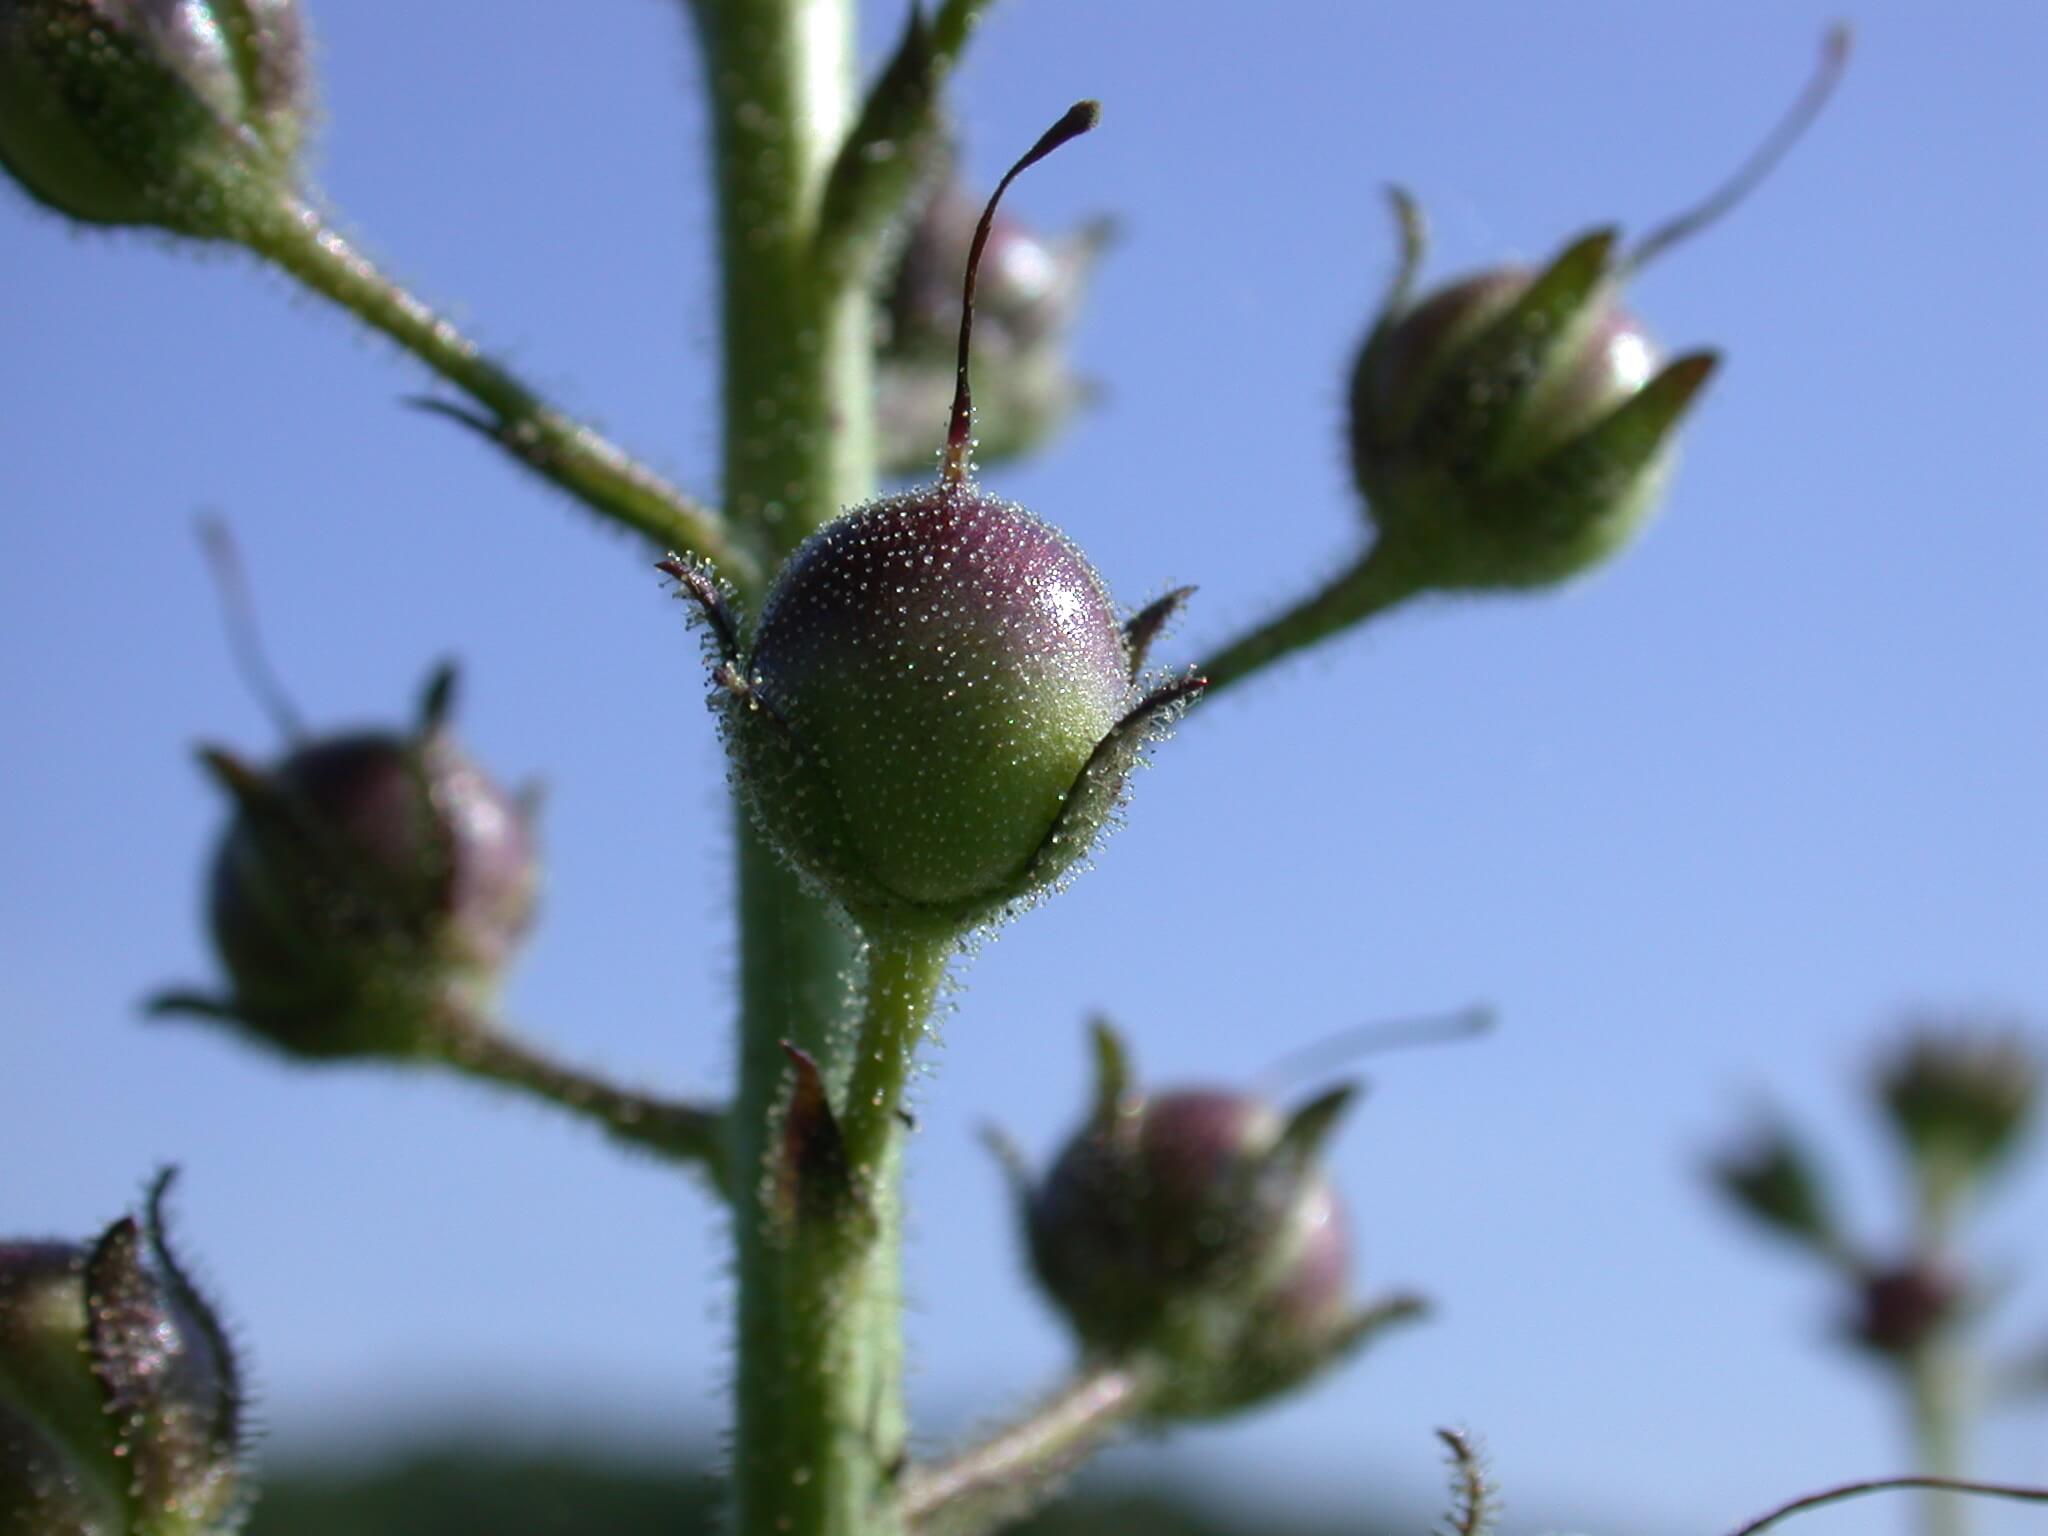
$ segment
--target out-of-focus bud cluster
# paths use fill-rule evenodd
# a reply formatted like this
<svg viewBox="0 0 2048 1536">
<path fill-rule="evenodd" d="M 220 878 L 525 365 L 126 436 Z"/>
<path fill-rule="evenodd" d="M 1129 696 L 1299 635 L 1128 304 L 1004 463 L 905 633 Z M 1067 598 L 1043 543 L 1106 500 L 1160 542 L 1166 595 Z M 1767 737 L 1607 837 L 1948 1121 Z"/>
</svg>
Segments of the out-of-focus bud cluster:
<svg viewBox="0 0 2048 1536">
<path fill-rule="evenodd" d="M 297 0 L 0 0 L 0 163 L 29 193 L 61 214 L 98 224 L 154 226 L 197 237 L 238 238 L 252 199 L 292 186 L 312 109 L 307 39 Z"/>
<path fill-rule="evenodd" d="M 361 732 L 317 739 L 295 747 L 271 768 L 259 768 L 220 748 L 204 749 L 201 760 L 233 800 L 234 812 L 214 860 L 208 896 L 211 933 L 230 986 L 224 998 L 168 995 L 160 1007 L 223 1018 L 275 1048 L 300 1057 L 429 1056 L 448 1052 L 481 1011 L 469 1006 L 490 996 L 530 924 L 540 882 L 528 807 L 502 790 L 455 744 L 448 723 L 454 674 L 443 668 L 425 689 L 418 726 L 409 733 Z"/>
<path fill-rule="evenodd" d="M 1883 1055 L 1871 1079 L 1871 1104 L 1907 1171 L 1905 1240 L 1887 1245 L 1849 1237 L 1838 1213 L 1837 1196 L 1802 1143 L 1781 1122 L 1770 1120 L 1709 1165 L 1712 1182 L 1743 1215 L 1800 1246 L 1828 1266 L 1842 1285 L 1839 1336 L 1909 1374 L 1964 1323 L 1980 1315 L 1995 1292 L 1974 1275 L 1954 1248 L 1955 1229 L 1986 1179 L 2010 1160 L 2031 1121 L 2042 1071 L 2040 1048 L 2022 1030 L 1961 1019 L 1916 1023 Z"/>
<path fill-rule="evenodd" d="M 0 1530 L 46 1536 L 224 1536 L 238 1527 L 248 1498 L 242 1473 L 243 1402 L 237 1365 L 217 1318 L 180 1269 L 165 1241 L 161 1211 L 168 1175 L 158 1181 L 141 1217 L 122 1217 L 89 1245 L 54 1242 L 0 1242 Z"/>
<path fill-rule="evenodd" d="M 1021 1191 L 1024 1222 L 1034 1273 L 1092 1358 L 1150 1362 L 1166 1382 L 1152 1405 L 1158 1418 L 1198 1418 L 1233 1412 L 1289 1389 L 1360 1346 L 1380 1325 L 1417 1309 L 1412 1301 L 1362 1309 L 1351 1294 L 1352 1245 L 1319 1152 L 1352 1095 L 1341 1087 L 1288 1114 L 1251 1095 L 1220 1088 L 1143 1093 L 1130 1086 L 1121 1044 L 1107 1026 L 1097 1025 L 1099 1080 L 1094 1111 L 1041 1178 Z"/>
<path fill-rule="evenodd" d="M 1067 347 L 1094 265 L 1113 235 L 1109 220 L 1096 220 L 1066 235 L 1044 236 L 998 212 L 987 241 L 978 282 L 977 456 L 985 466 L 1024 455 L 1043 447 L 1096 392 L 1071 369 Z M 948 154 L 911 221 L 881 302 L 877 389 L 878 432 L 883 470 L 894 475 L 923 475 L 933 464 L 934 427 L 944 420 L 954 386 L 961 277 L 983 205 L 959 177 Z"/>
</svg>

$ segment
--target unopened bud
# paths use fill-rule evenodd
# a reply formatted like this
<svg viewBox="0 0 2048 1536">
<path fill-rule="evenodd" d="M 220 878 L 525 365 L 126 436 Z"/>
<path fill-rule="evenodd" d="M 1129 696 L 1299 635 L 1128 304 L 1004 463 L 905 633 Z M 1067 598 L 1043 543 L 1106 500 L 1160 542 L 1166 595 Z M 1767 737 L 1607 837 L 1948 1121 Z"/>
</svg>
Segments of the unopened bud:
<svg viewBox="0 0 2048 1536">
<path fill-rule="evenodd" d="M 1653 510 L 1670 465 L 1672 433 L 1719 362 L 1714 352 L 1693 352 L 1664 364 L 1644 327 L 1621 302 L 1622 284 L 1649 262 L 1725 214 L 1754 189 L 1810 125 L 1837 83 L 1848 55 L 1849 34 L 1839 26 L 1827 34 L 1818 67 L 1784 119 L 1726 184 L 1622 253 L 1614 229 L 1594 229 L 1574 240 L 1541 270 L 1506 265 L 1456 281 L 1417 302 L 1410 296 L 1425 248 L 1421 212 L 1403 191 L 1394 195 L 1402 249 L 1396 279 L 1353 369 L 1350 435 L 1354 473 L 1381 543 L 1376 553 L 1420 589 L 1470 590 L 1532 588 L 1563 581 L 1599 564 L 1631 539 Z"/>
<path fill-rule="evenodd" d="M 1511 266 L 1465 278 L 1412 305 L 1401 282 L 1359 356 L 1351 383 L 1351 449 L 1356 478 L 1387 554 L 1417 571 L 1425 584 L 1444 589 L 1518 588 L 1554 584 L 1598 563 L 1630 538 L 1653 506 L 1668 465 L 1667 439 L 1716 364 L 1712 353 L 1692 354 L 1660 369 L 1658 351 L 1640 323 L 1621 304 L 1613 232 L 1596 231 L 1576 241 L 1540 272 Z M 1419 216 L 1402 204 L 1411 239 L 1410 266 L 1419 261 Z"/>
<path fill-rule="evenodd" d="M 431 1055 L 445 1051 L 472 1011 L 443 1005 L 477 1001 L 492 992 L 530 924 L 540 875 L 526 807 L 495 784 L 453 741 L 445 719 L 450 675 L 442 673 L 430 684 L 419 727 L 410 735 L 365 732 L 319 739 L 296 748 L 267 770 L 210 748 L 202 760 L 235 801 L 235 812 L 215 858 L 208 895 L 211 932 L 231 985 L 228 997 L 214 1004 L 179 996 L 166 1001 L 187 1011 L 218 1013 L 287 1053 L 310 1057 Z"/>
<path fill-rule="evenodd" d="M 89 1247 L 55 1242 L 0 1243 L 0 1529 L 49 1536 L 222 1536 L 236 1527 L 247 1496 L 242 1477 L 242 1399 L 238 1370 L 219 1323 L 177 1264 L 164 1239 L 160 1208 L 168 1177 L 159 1180 L 142 1217 L 118 1220 Z"/>
<path fill-rule="evenodd" d="M 1361 1311 L 1350 1291 L 1351 1247 L 1336 1196 L 1317 1155 L 1349 1096 L 1348 1089 L 1327 1094 L 1287 1116 L 1253 1096 L 1210 1088 L 1146 1095 L 1117 1089 L 1107 1073 L 1096 1111 L 1024 1199 L 1025 1224 L 1034 1271 L 1089 1353 L 1107 1358 L 1151 1358 L 1164 1366 L 1167 1385 L 1154 1411 L 1164 1418 L 1201 1417 L 1235 1411 L 1293 1386 L 1354 1348 L 1384 1314 Z M 1122 1060 L 1111 1036 L 1103 1059 Z"/>
<path fill-rule="evenodd" d="M 1857 1343 L 1876 1354 L 1896 1360 L 1909 1360 L 1961 1316 L 1969 1293 L 1963 1278 L 1946 1266 L 1925 1258 L 1915 1258 L 1867 1273 L 1858 1286 L 1855 1314 L 1849 1319 L 1848 1332 Z"/>
<path fill-rule="evenodd" d="M 999 211 L 990 226 L 977 293 L 980 376 L 977 382 L 976 456 L 984 466 L 1004 461 L 1043 447 L 1094 393 L 1093 385 L 1073 374 L 1067 344 L 1095 263 L 1111 237 L 1108 222 L 1099 220 L 1065 236 L 1044 237 Z M 878 426 L 885 472 L 922 475 L 932 463 L 932 427 L 944 417 L 955 383 L 954 344 L 959 312 L 959 278 L 973 241 L 982 205 L 953 174 L 943 175 L 913 221 L 882 302 L 877 385 Z"/>
<path fill-rule="evenodd" d="M 234 239 L 245 224 L 250 199 L 291 187 L 310 111 L 310 82 L 304 26 L 296 0 L 0 0 L 0 162 L 31 195 L 60 212 L 91 223 L 156 226 L 195 236 Z"/>
</svg>

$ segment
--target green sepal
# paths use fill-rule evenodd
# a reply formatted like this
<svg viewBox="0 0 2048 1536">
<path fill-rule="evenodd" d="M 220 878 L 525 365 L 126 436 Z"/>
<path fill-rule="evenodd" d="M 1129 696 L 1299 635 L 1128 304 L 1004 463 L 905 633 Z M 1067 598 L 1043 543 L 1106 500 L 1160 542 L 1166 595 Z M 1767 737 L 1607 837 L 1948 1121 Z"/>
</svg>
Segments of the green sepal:
<svg viewBox="0 0 2048 1536">
<path fill-rule="evenodd" d="M 1433 383 L 1424 386 L 1412 429 L 1403 433 L 1416 459 L 1436 465 L 1460 479 L 1484 477 L 1494 468 L 1548 362 L 1569 339 L 1574 325 L 1588 311 L 1609 275 L 1619 231 L 1608 228 L 1591 232 L 1570 244 L 1508 308 L 1440 362 Z"/>
<path fill-rule="evenodd" d="M 1474 492 L 1467 503 L 1468 531 L 1462 547 L 1445 550 L 1446 568 L 1438 573 L 1434 584 L 1447 588 L 1524 588 L 1550 585 L 1587 571 L 1617 551 L 1638 532 L 1661 490 L 1671 435 L 1718 365 L 1718 354 L 1702 351 L 1674 360 L 1635 395 L 1518 475 Z"/>
<path fill-rule="evenodd" d="M 1105 1130 L 1129 1107 L 1133 1078 L 1128 1050 L 1122 1037 L 1106 1016 L 1098 1015 L 1089 1024 L 1094 1070 L 1094 1088 L 1089 1123 L 1096 1130 Z"/>
<path fill-rule="evenodd" d="M 1139 763 L 1150 746 L 1170 733 L 1173 725 L 1207 685 L 1203 678 L 1187 677 L 1155 690 L 1124 716 L 1096 748 L 1076 780 L 1038 852 L 1028 864 L 1010 901 L 1020 900 L 1053 887 L 1077 865 L 1120 806 L 1130 773 Z"/>
</svg>

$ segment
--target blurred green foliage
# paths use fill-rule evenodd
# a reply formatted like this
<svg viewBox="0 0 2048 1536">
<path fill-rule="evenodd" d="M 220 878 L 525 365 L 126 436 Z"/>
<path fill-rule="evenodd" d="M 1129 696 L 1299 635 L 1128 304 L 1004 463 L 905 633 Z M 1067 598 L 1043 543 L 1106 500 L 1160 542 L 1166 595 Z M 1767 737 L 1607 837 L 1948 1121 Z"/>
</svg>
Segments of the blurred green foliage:
<svg viewBox="0 0 2048 1536">
<path fill-rule="evenodd" d="M 571 1455 L 449 1448 L 424 1453 L 399 1462 L 346 1471 L 286 1471 L 268 1476 L 246 1536 L 692 1536 L 720 1532 L 721 1489 L 708 1472 L 669 1473 Z M 1015 1530 L 1022 1536 L 1418 1536 L 1429 1520 L 1347 1519 L 1338 1524 L 1251 1512 L 1250 1496 L 1233 1511 L 1218 1511 L 1214 1489 L 1183 1489 L 1173 1495 L 1127 1489 L 1077 1492 Z"/>
</svg>

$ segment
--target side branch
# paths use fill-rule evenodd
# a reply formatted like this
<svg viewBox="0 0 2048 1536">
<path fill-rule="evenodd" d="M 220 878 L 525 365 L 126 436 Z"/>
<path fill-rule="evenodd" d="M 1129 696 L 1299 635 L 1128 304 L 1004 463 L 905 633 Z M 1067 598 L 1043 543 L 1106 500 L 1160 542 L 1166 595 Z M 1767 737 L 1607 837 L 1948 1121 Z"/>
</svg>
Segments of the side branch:
<svg viewBox="0 0 2048 1536">
<path fill-rule="evenodd" d="M 941 1462 L 915 1468 L 906 1475 L 902 1495 L 903 1515 L 914 1536 L 978 1536 L 1024 1515 L 1054 1494 L 1067 1476 L 1145 1412 L 1154 1385 L 1151 1369 L 1129 1364 L 1101 1364 L 1076 1377 L 1019 1422 Z"/>
<path fill-rule="evenodd" d="M 1316 592 L 1211 654 L 1195 666 L 1194 674 L 1208 679 L 1207 698 L 1283 659 L 1389 611 L 1425 590 L 1424 584 L 1376 546 Z"/>
<path fill-rule="evenodd" d="M 470 1077 L 503 1085 L 567 1110 L 590 1121 L 621 1142 L 671 1161 L 699 1165 L 721 1193 L 730 1195 L 723 1110 L 709 1105 L 675 1101 L 642 1094 L 551 1060 L 532 1047 L 493 1026 L 459 1029 L 456 1040 L 440 1058 L 450 1067 Z"/>
<path fill-rule="evenodd" d="M 486 355 L 450 321 L 387 276 L 330 225 L 317 209 L 295 197 L 283 196 L 245 230 L 247 245 L 297 280 L 393 340 L 481 406 L 482 415 L 440 405 L 433 407 L 473 427 L 534 472 L 602 515 L 662 547 L 683 550 L 712 563 L 737 582 L 756 576 L 753 560 L 736 545 L 718 512 L 692 499 L 593 429 L 549 404 L 535 390 Z"/>
</svg>

